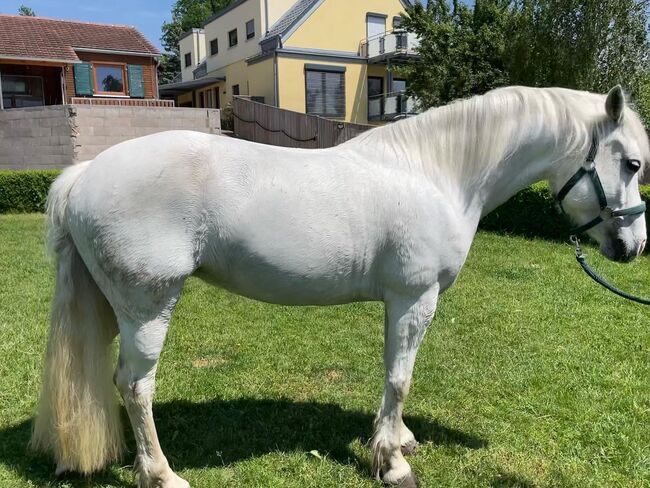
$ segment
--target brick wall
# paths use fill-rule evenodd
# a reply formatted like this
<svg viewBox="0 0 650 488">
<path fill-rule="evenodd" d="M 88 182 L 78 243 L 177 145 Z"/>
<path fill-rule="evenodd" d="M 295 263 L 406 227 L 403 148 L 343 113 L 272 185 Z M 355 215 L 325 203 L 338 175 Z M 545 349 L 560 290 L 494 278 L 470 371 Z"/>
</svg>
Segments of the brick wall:
<svg viewBox="0 0 650 488">
<path fill-rule="evenodd" d="M 220 133 L 220 116 L 218 110 L 209 109 L 120 107 L 74 106 L 76 113 L 74 120 L 74 127 L 78 134 L 75 140 L 77 147 L 76 156 L 78 161 L 91 159 L 105 149 L 122 141 L 145 135 L 168 130 L 179 129 L 185 129 L 211 133 Z"/>
<path fill-rule="evenodd" d="M 55 106 L 15 109 L 0 111 L 0 169 L 39 168 L 59 168 L 71 164 L 74 160 L 74 147 L 71 141 L 72 131 L 68 114 L 69 106 L 59 105 Z"/>
<path fill-rule="evenodd" d="M 123 107 L 106 107 L 62 105 L 0 111 L 0 169 L 62 168 L 75 162 L 91 159 L 105 149 L 120 142 L 152 133 L 175 129 L 183 129 L 215 134 L 221 133 L 219 109 Z"/>
</svg>

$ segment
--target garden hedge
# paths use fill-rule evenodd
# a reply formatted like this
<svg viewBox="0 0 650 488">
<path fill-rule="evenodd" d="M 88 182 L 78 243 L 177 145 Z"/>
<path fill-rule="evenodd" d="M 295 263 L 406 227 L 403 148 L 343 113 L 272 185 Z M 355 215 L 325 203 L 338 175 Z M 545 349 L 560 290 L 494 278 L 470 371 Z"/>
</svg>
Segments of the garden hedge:
<svg viewBox="0 0 650 488">
<path fill-rule="evenodd" d="M 569 233 L 569 225 L 564 217 L 557 213 L 550 191 L 545 183 L 538 183 L 522 191 L 484 218 L 479 225 L 482 229 L 504 233 L 559 240 L 566 240 Z M 42 212 L 49 187 L 60 171 L 52 170 L 29 170 L 27 171 L 0 171 L 0 213 Z M 640 187 L 643 199 L 650 202 L 650 184 Z"/>
<path fill-rule="evenodd" d="M 43 212 L 48 191 L 50 186 L 53 181 L 60 173 L 60 171 L 54 170 L 26 170 L 14 171 L 6 170 L 0 172 L 0 213 L 12 213 Z"/>
</svg>

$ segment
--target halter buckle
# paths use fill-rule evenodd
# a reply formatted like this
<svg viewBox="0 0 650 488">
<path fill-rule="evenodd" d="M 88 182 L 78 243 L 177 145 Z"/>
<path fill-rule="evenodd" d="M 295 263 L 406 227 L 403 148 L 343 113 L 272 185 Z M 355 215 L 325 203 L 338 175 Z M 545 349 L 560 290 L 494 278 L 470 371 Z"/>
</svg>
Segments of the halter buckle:
<svg viewBox="0 0 650 488">
<path fill-rule="evenodd" d="M 576 258 L 580 258 L 583 257 L 582 249 L 581 248 L 579 238 L 574 234 L 569 237 L 570 242 L 574 244 L 576 248 L 575 253 L 576 251 Z"/>
</svg>

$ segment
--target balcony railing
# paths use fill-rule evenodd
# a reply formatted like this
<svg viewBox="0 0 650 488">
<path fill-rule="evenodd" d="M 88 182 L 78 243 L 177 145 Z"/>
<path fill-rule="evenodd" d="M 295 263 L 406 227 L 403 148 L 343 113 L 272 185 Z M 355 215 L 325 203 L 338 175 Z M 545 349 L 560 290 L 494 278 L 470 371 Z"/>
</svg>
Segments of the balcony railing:
<svg viewBox="0 0 650 488">
<path fill-rule="evenodd" d="M 205 59 L 203 62 L 198 65 L 198 67 L 193 70 L 193 77 L 195 80 L 205 76 L 207 75 L 207 63 Z"/>
<path fill-rule="evenodd" d="M 389 59 L 397 61 L 403 60 L 418 55 L 419 38 L 415 34 L 400 30 L 394 30 L 368 38 L 361 42 L 360 52 L 362 56 L 368 58 L 369 62 L 382 62 Z"/>
<path fill-rule="evenodd" d="M 368 104 L 368 121 L 374 121 L 381 120 L 388 121 L 406 117 L 417 113 L 416 106 L 414 98 L 408 96 L 403 92 L 393 92 L 369 97 Z"/>
</svg>

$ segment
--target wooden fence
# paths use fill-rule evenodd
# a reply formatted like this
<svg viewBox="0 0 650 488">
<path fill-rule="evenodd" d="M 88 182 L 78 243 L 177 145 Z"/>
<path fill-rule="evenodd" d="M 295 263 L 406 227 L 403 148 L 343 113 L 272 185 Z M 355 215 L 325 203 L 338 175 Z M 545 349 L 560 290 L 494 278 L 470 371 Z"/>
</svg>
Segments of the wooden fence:
<svg viewBox="0 0 650 488">
<path fill-rule="evenodd" d="M 372 126 L 334 121 L 320 117 L 282 109 L 260 103 L 241 97 L 234 97 L 233 104 L 234 134 L 238 137 L 255 142 L 279 146 L 306 148 L 326 148 L 340 144 L 372 128 Z"/>
</svg>

